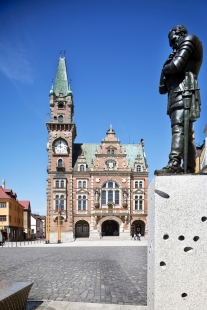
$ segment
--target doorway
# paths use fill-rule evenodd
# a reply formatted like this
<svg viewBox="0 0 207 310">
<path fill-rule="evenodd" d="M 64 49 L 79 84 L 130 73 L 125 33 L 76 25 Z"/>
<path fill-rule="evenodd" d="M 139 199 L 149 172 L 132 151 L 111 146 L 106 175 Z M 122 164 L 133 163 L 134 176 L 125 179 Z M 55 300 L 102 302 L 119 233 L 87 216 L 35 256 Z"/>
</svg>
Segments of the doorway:
<svg viewBox="0 0 207 310">
<path fill-rule="evenodd" d="M 119 225 L 116 221 L 112 220 L 107 220 L 103 222 L 102 227 L 102 236 L 119 236 Z"/>
</svg>

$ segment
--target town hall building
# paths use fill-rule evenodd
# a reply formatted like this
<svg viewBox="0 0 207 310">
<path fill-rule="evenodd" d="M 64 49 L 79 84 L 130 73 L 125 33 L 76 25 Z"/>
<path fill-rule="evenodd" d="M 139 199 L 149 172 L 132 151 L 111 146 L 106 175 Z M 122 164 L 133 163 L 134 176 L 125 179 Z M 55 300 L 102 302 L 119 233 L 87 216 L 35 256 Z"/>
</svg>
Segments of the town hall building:
<svg viewBox="0 0 207 310">
<path fill-rule="evenodd" d="M 79 237 L 86 237 L 92 239 L 98 239 L 107 236 L 118 236 L 122 239 L 129 239 L 136 233 L 147 234 L 148 182 L 148 168 L 144 148 L 144 142 L 142 138 L 139 144 L 122 144 L 111 125 L 107 131 L 104 139 L 97 144 L 75 143 L 76 133 L 76 126 L 73 121 L 74 109 L 73 95 L 68 80 L 65 57 L 60 57 L 58 65 L 55 83 L 50 92 L 50 105 L 51 119 L 46 123 L 49 139 L 47 146 L 48 155 L 47 204 L 46 240 L 52 242 L 58 242 L 58 212 L 60 213 L 61 241 L 67 242 Z"/>
</svg>

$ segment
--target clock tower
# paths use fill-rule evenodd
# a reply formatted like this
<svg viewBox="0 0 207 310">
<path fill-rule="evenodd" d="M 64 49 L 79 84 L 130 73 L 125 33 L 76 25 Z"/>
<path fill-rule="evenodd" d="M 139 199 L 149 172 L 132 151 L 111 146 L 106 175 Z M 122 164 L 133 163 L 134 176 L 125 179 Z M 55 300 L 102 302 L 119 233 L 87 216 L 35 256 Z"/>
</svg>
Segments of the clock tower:
<svg viewBox="0 0 207 310">
<path fill-rule="evenodd" d="M 74 111 L 73 96 L 68 79 L 66 63 L 65 57 L 60 57 L 59 59 L 55 82 L 50 91 L 50 119 L 46 124 L 49 138 L 47 143 L 48 159 L 48 165 L 47 170 L 48 174 L 47 185 L 47 230 L 46 241 L 57 242 L 58 238 L 58 214 L 60 214 L 61 224 L 61 235 L 64 240 L 67 241 L 73 240 L 73 205 L 72 192 L 73 188 L 72 167 L 73 144 L 76 137 L 76 126 L 73 122 L 73 115 Z"/>
</svg>

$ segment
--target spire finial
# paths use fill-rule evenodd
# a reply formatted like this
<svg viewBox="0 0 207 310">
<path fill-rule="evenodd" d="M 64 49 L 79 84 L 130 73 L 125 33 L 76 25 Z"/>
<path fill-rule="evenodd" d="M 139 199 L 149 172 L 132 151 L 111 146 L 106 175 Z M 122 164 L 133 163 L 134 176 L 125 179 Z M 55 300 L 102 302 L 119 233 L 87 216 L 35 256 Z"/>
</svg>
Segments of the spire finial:
<svg viewBox="0 0 207 310">
<path fill-rule="evenodd" d="M 112 131 L 112 124 L 110 124 L 110 131 Z"/>
</svg>

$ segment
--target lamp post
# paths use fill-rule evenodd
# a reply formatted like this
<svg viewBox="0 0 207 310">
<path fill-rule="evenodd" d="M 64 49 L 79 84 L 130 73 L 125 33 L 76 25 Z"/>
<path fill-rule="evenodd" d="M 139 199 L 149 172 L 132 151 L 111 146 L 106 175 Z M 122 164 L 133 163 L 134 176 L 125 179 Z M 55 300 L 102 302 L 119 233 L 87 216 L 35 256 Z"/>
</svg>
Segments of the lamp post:
<svg viewBox="0 0 207 310">
<path fill-rule="evenodd" d="M 59 200 L 58 213 L 58 238 L 57 243 L 61 243 L 61 221 L 60 223 L 61 219 L 61 200 Z"/>
</svg>

